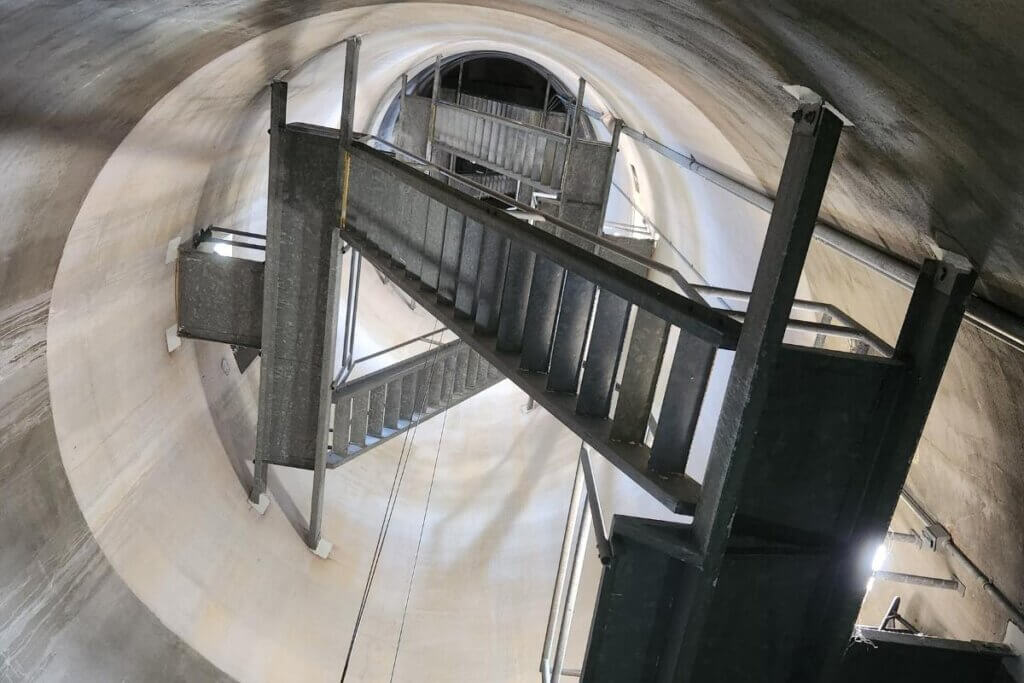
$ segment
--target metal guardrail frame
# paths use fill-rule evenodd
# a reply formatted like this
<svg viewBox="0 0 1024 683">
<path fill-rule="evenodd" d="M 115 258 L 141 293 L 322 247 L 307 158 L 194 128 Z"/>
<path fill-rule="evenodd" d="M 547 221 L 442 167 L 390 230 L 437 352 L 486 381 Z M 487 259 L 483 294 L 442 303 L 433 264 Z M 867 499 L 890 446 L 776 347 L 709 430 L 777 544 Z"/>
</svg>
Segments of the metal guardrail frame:
<svg viewBox="0 0 1024 683">
<path fill-rule="evenodd" d="M 842 231 L 819 219 L 815 225 L 814 238 L 872 270 L 879 273 L 908 290 L 913 290 L 916 282 L 917 268 L 872 244 Z M 767 194 L 700 162 L 694 157 L 671 148 L 655 140 L 642 131 L 626 126 L 622 132 L 708 182 L 770 214 L 773 209 L 775 200 Z M 968 322 L 1019 352 L 1024 352 L 1024 318 L 975 294 L 969 298 L 965 318 Z M 587 113 L 594 118 L 605 119 L 600 112 L 588 109 Z"/>
<path fill-rule="evenodd" d="M 604 566 L 611 561 L 612 551 L 604 524 L 602 511 L 590 460 L 590 448 L 582 441 L 580 448 L 573 488 L 560 555 L 542 653 L 540 668 L 543 683 L 560 683 L 562 676 L 580 677 L 580 670 L 564 668 L 564 659 L 573 617 L 585 556 L 584 547 L 592 525 L 598 556 Z M 569 581 L 566 587 L 567 573 Z"/>
<path fill-rule="evenodd" d="M 465 184 L 487 196 L 497 199 L 522 212 L 524 217 L 548 223 L 588 242 L 641 266 L 669 277 L 690 300 L 707 305 L 705 295 L 713 297 L 719 296 L 716 292 L 728 293 L 728 299 L 749 298 L 749 293 L 722 288 L 708 287 L 692 284 L 677 270 L 658 261 L 635 253 L 617 243 L 589 232 L 512 198 L 495 192 L 486 187 L 435 164 L 374 135 L 357 136 L 361 142 L 371 141 L 379 143 L 391 149 L 396 153 L 414 160 L 418 165 L 426 167 L 444 176 Z M 892 352 L 891 347 L 844 312 L 833 305 L 807 301 L 797 301 L 793 307 L 819 313 L 828 313 L 846 325 L 840 326 L 794 320 L 790 323 L 793 331 L 842 337 L 865 343 L 881 355 L 890 356 Z M 742 315 L 735 312 L 712 309 L 729 316 Z"/>
<path fill-rule="evenodd" d="M 457 353 L 463 342 L 460 338 L 439 347 L 430 349 L 410 358 L 399 361 L 387 367 L 358 378 L 334 389 L 331 396 L 335 402 L 383 385 L 417 371 L 427 365 Z"/>
<path fill-rule="evenodd" d="M 547 129 L 486 112 L 478 111 L 467 107 L 438 99 L 438 106 L 454 110 L 460 113 L 493 121 L 507 127 L 518 129 L 530 133 L 550 138 L 561 144 L 568 144 L 569 136 L 559 132 Z"/>
<path fill-rule="evenodd" d="M 354 142 L 350 148 L 351 154 L 384 172 L 395 176 L 415 190 L 452 208 L 471 219 L 476 220 L 506 237 L 516 240 L 526 248 L 544 256 L 602 288 L 608 290 L 671 324 L 687 330 L 698 337 L 727 349 L 734 348 L 741 326 L 731 318 L 711 309 L 702 302 L 684 297 L 632 272 L 612 264 L 596 255 L 546 232 L 534 230 L 528 224 L 509 215 L 503 210 L 471 197 L 451 193 L 450 188 L 439 181 L 360 142 Z M 645 259 L 610 241 L 591 236 L 580 228 L 551 217 L 550 221 L 572 233 L 586 235 L 603 247 L 632 259 Z M 413 155 L 408 155 L 446 176 L 450 176 L 490 195 L 487 189 Z M 393 144 L 382 141 L 388 146 L 397 149 Z"/>
</svg>

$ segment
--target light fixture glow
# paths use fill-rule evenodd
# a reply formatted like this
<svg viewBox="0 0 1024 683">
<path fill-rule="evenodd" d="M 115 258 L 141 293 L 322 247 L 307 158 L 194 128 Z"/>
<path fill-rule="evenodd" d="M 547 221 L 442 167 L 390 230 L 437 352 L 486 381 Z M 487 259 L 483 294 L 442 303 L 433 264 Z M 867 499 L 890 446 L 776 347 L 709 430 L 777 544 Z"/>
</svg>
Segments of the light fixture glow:
<svg viewBox="0 0 1024 683">
<path fill-rule="evenodd" d="M 878 571 L 882 569 L 888 557 L 889 551 L 885 543 L 881 543 L 876 549 L 874 553 L 871 566 L 873 572 Z"/>
</svg>

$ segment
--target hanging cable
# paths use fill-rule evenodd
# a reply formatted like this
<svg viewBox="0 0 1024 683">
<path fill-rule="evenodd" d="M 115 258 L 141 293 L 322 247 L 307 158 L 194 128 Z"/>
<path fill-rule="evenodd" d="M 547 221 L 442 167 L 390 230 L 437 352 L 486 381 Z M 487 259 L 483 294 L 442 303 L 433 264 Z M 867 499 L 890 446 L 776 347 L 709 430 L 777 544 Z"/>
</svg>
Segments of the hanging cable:
<svg viewBox="0 0 1024 683">
<path fill-rule="evenodd" d="M 345 683 L 355 644 L 381 556 L 407 467 L 419 425 L 418 421 L 403 437 L 403 442 L 382 521 L 356 618 L 346 656 L 340 682 Z M 428 385 L 438 364 L 441 346 L 438 342 L 437 349 L 429 362 L 427 378 Z M 439 343 L 446 329 L 441 329 Z M 422 413 L 426 406 L 420 406 Z"/>
<path fill-rule="evenodd" d="M 398 640 L 396 644 L 389 682 L 393 683 L 408 610 L 409 603 L 418 563 L 418 559 L 426 526 L 427 515 L 429 510 L 433 486 L 435 481 L 440 451 L 444 436 L 448 413 L 454 393 L 448 395 L 435 454 L 431 478 L 428 488 L 427 497 L 421 522 L 421 527 L 413 560 L 413 565 L 403 609 L 403 613 L 399 633 Z"/>
</svg>

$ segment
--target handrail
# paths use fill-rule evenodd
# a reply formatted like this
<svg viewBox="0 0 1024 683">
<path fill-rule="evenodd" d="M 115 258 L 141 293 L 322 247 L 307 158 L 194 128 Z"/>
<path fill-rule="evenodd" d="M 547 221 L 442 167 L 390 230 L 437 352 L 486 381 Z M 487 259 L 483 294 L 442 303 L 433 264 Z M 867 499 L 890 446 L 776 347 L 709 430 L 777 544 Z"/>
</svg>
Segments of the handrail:
<svg viewBox="0 0 1024 683">
<path fill-rule="evenodd" d="M 480 111 L 454 103 L 439 100 L 437 104 L 463 113 L 494 121 L 502 125 L 523 130 L 532 133 L 551 138 L 560 143 L 567 144 L 570 137 L 556 131 L 552 131 L 547 129 L 486 112 Z"/>
<path fill-rule="evenodd" d="M 430 338 L 445 330 L 441 327 L 440 329 L 432 331 L 405 341 L 390 347 L 381 350 L 355 360 L 354 364 L 362 363 L 421 341 L 434 344 L 435 346 L 439 346 L 441 342 L 433 342 Z"/>
<path fill-rule="evenodd" d="M 415 356 L 403 360 L 352 381 L 334 389 L 333 394 L 333 401 L 337 401 L 378 387 L 417 371 L 422 367 L 438 360 L 443 359 L 457 352 L 464 342 L 459 338 L 440 347 L 427 350 Z"/>
<path fill-rule="evenodd" d="M 342 366 L 333 383 L 335 387 L 340 386 L 348 377 L 351 373 L 355 364 L 353 360 L 355 337 L 355 321 L 357 313 L 360 283 L 361 279 L 361 253 L 357 250 L 353 250 L 350 259 L 350 271 L 343 336 Z"/>
<path fill-rule="evenodd" d="M 541 254 L 599 286 L 656 315 L 672 325 L 676 325 L 709 342 L 727 348 L 734 348 L 741 328 L 733 319 L 714 311 L 703 302 L 683 297 L 629 270 L 608 262 L 592 253 L 544 231 L 532 230 L 529 225 L 508 215 L 504 210 L 463 194 L 452 195 L 449 188 L 436 179 L 359 142 L 354 142 L 347 148 L 349 152 L 385 172 L 397 176 L 418 191 L 453 208 L 469 218 L 482 222 L 503 235 L 521 242 L 526 248 Z M 612 251 L 634 259 L 647 261 L 612 242 L 590 235 L 576 226 L 555 219 L 556 225 L 576 234 L 584 235 Z M 421 160 L 446 175 L 454 174 Z M 478 186 L 482 192 L 490 194 L 486 187 Z M 312 131 L 319 127 L 308 126 Z"/>
<path fill-rule="evenodd" d="M 495 192 L 486 187 L 435 164 L 374 135 L 366 135 L 359 139 L 376 141 L 446 177 L 453 179 L 522 211 L 532 219 L 541 220 L 562 229 L 594 245 L 607 250 L 632 262 L 667 276 L 692 300 L 706 306 L 711 310 L 719 310 L 710 307 L 705 296 L 716 297 L 715 292 L 728 292 L 749 297 L 749 293 L 692 284 L 677 270 L 663 263 L 635 253 L 612 241 L 589 232 L 512 198 Z M 851 332 L 845 332 L 843 327 L 802 321 L 790 321 L 792 331 L 808 332 L 854 339 L 864 342 L 884 355 L 892 355 L 891 347 L 838 308 L 830 304 L 820 304 L 823 310 L 818 312 L 830 312 L 836 319 L 849 323 Z M 818 306 L 816 302 L 799 302 L 807 306 Z M 731 316 L 732 311 L 723 311 Z"/>
<path fill-rule="evenodd" d="M 699 303 L 708 304 L 705 300 L 679 272 L 670 266 L 635 253 L 620 245 L 553 216 L 510 197 L 495 192 L 466 178 L 422 158 L 374 135 L 364 136 L 378 142 L 429 167 L 445 176 L 456 180 L 525 212 L 541 217 L 545 222 L 562 229 L 594 245 L 605 249 L 638 265 L 661 273 L 671 278 L 688 297 Z"/>
<path fill-rule="evenodd" d="M 791 310 L 799 310 L 829 316 L 843 324 L 841 326 L 829 325 L 825 323 L 809 323 L 791 320 L 789 328 L 793 331 L 819 332 L 861 341 L 867 344 L 884 356 L 892 356 L 895 350 L 875 334 L 873 334 L 851 316 L 832 304 L 796 299 Z M 704 295 L 708 297 L 738 301 L 742 303 L 749 303 L 750 293 L 739 290 L 710 286 L 696 285 L 695 287 Z M 794 329 L 796 324 L 820 326 L 815 329 Z M 725 311 L 728 315 L 742 315 L 742 312 L 731 311 Z M 838 333 L 834 330 L 853 330 L 851 333 Z M 825 328 L 833 331 L 828 333 Z"/>
<path fill-rule="evenodd" d="M 814 238 L 907 289 L 912 291 L 916 285 L 917 269 L 896 256 L 858 237 L 846 233 L 819 219 L 815 225 Z M 635 139 L 685 169 L 731 194 L 770 214 L 774 206 L 774 199 L 762 190 L 752 188 L 746 184 L 697 160 L 694 156 L 677 151 L 653 139 L 644 132 L 625 125 L 622 133 Z M 965 320 L 1019 352 L 1024 352 L 1024 320 L 1017 314 L 975 294 L 968 299 Z M 587 111 L 592 115 L 602 118 L 598 112 Z"/>
</svg>

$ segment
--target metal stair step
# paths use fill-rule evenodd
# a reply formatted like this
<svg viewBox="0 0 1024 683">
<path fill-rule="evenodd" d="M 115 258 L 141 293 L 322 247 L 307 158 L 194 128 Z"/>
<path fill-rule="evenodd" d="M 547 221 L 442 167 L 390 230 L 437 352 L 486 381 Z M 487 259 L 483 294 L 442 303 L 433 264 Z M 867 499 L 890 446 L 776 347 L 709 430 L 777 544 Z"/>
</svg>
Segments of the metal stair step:
<svg viewBox="0 0 1024 683">
<path fill-rule="evenodd" d="M 399 420 L 411 421 L 415 412 L 415 402 L 418 386 L 418 372 L 413 372 L 404 376 L 401 380 L 401 393 L 399 413 Z"/>
<path fill-rule="evenodd" d="M 535 261 L 525 322 L 521 363 L 520 368 L 532 372 L 546 373 L 549 366 L 551 346 L 565 272 L 563 268 L 544 257 L 538 256 Z"/>
<path fill-rule="evenodd" d="M 415 395 L 412 419 L 416 419 L 416 416 L 425 412 L 427 408 L 427 400 L 429 389 L 429 381 L 431 365 L 428 365 L 421 368 L 415 373 Z"/>
<path fill-rule="evenodd" d="M 670 328 L 666 322 L 641 309 L 637 313 L 627 354 L 624 372 L 612 425 L 611 439 L 626 443 L 643 443 L 647 429 L 657 381 Z"/>
<path fill-rule="evenodd" d="M 371 436 L 378 437 L 382 435 L 384 427 L 384 422 L 386 394 L 386 386 L 380 386 L 370 390 L 369 395 L 369 404 L 367 426 L 367 434 Z"/>
<path fill-rule="evenodd" d="M 579 414 L 603 418 L 609 417 L 615 382 L 619 368 L 630 316 L 631 305 L 625 300 L 607 291 L 600 291 L 587 354 L 586 365 L 580 385 L 576 409 Z"/>
<path fill-rule="evenodd" d="M 475 312 L 477 284 L 484 230 L 477 221 L 467 220 L 463 235 L 461 256 L 459 266 L 455 300 L 455 309 L 458 314 L 471 319 Z"/>
<path fill-rule="evenodd" d="M 466 385 L 467 388 L 472 388 L 477 386 L 478 382 L 478 373 L 481 360 L 480 356 L 476 352 L 471 350 L 467 362 Z"/>
<path fill-rule="evenodd" d="M 358 446 L 366 446 L 367 424 L 369 408 L 369 392 L 363 392 L 352 397 L 352 407 L 350 437 L 349 442 Z"/>
<path fill-rule="evenodd" d="M 444 362 L 439 359 L 433 361 L 428 365 L 429 371 L 429 375 L 427 396 L 424 413 L 429 412 L 441 404 L 444 370 Z"/>
<path fill-rule="evenodd" d="M 499 322 L 497 332 L 498 346 L 501 350 L 518 352 L 522 349 L 524 328 L 535 259 L 534 253 L 516 244 L 511 244 L 509 250 L 502 302 L 499 313 Z"/>
<path fill-rule="evenodd" d="M 650 467 L 661 472 L 684 473 L 716 353 L 715 347 L 681 330 L 672 362 L 652 447 Z"/>
<path fill-rule="evenodd" d="M 594 284 L 571 272 L 566 275 L 552 348 L 548 382 L 548 390 L 575 394 L 578 388 L 584 348 L 592 314 L 596 289 Z"/>
<path fill-rule="evenodd" d="M 392 429 L 397 429 L 400 417 L 402 393 L 402 379 L 398 378 L 389 382 L 386 386 L 385 408 L 383 418 L 383 426 Z"/>
<path fill-rule="evenodd" d="M 478 281 L 476 295 L 476 307 L 475 316 L 477 329 L 480 333 L 490 335 L 496 334 L 499 324 L 499 311 L 501 306 L 510 241 L 494 231 L 487 231 L 484 235 L 478 270 Z"/>
<path fill-rule="evenodd" d="M 440 406 L 445 409 L 450 403 L 452 399 L 456 374 L 457 360 L 456 355 L 449 355 L 444 360 L 442 389 Z"/>
<path fill-rule="evenodd" d="M 456 394 L 462 394 L 466 389 L 466 383 L 468 371 L 469 356 L 472 353 L 469 347 L 463 344 L 455 356 L 456 361 L 454 385 L 453 392 Z"/>
<path fill-rule="evenodd" d="M 439 300 L 447 302 L 455 302 L 461 250 L 465 221 L 464 215 L 450 209 L 447 212 L 442 255 L 439 266 L 439 280 L 437 290 L 437 296 Z"/>
<path fill-rule="evenodd" d="M 346 449 L 349 443 L 352 405 L 352 400 L 349 396 L 337 402 L 334 407 L 334 418 L 333 422 L 331 443 L 334 450 L 342 452 Z"/>
</svg>

